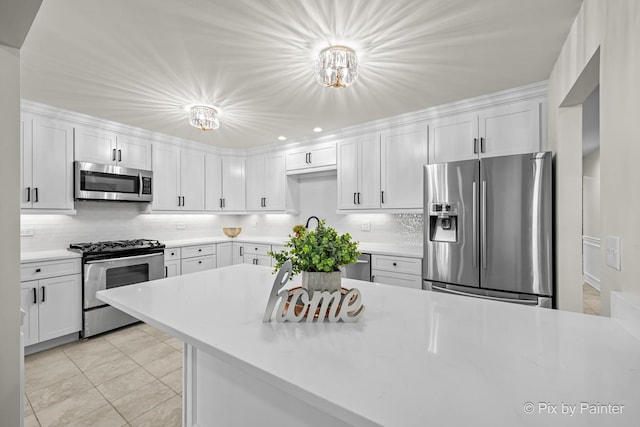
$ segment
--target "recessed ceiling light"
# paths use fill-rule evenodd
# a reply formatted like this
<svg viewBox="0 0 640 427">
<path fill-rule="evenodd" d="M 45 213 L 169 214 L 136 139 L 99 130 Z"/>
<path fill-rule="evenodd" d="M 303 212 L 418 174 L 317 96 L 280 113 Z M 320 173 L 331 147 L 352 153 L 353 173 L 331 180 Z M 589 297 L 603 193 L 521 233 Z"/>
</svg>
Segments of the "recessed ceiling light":
<svg viewBox="0 0 640 427">
<path fill-rule="evenodd" d="M 277 138 L 281 141 L 285 141 L 287 138 L 284 136 L 280 136 Z"/>
<path fill-rule="evenodd" d="M 315 132 L 321 132 L 322 130 L 322 128 L 318 127 L 316 127 L 312 130 Z"/>
</svg>

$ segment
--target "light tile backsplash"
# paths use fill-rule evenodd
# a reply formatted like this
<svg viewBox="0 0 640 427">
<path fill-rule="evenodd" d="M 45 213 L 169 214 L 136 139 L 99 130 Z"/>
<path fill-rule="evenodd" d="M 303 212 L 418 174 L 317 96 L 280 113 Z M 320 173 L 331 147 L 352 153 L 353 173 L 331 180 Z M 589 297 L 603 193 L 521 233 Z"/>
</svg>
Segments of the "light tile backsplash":
<svg viewBox="0 0 640 427">
<path fill-rule="evenodd" d="M 328 224 L 342 233 L 348 232 L 358 241 L 418 246 L 422 244 L 423 214 L 384 214 L 380 213 L 336 214 L 336 174 L 304 176 L 299 177 L 300 203 L 299 215 L 287 214 L 221 215 L 211 214 L 151 214 L 141 213 L 138 203 L 76 202 L 76 216 L 58 215 L 21 215 L 21 228 L 33 228 L 34 236 L 21 238 L 22 251 L 48 250 L 66 248 L 69 243 L 108 240 L 140 238 L 171 240 L 223 236 L 221 227 L 238 226 L 243 228 L 241 237 L 280 236 L 285 240 L 295 224 L 304 224 L 309 216 L 313 215 L 326 219 Z M 362 223 L 369 223 L 371 231 L 361 231 Z M 186 225 L 186 229 L 178 230 L 177 224 Z"/>
</svg>

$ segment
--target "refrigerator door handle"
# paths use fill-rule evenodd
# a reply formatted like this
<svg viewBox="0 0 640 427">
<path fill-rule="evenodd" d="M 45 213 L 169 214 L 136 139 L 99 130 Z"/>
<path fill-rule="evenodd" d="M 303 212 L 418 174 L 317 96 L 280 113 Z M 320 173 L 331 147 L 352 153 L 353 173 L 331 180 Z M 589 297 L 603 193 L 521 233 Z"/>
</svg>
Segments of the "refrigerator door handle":
<svg viewBox="0 0 640 427">
<path fill-rule="evenodd" d="M 481 260 L 482 268 L 486 270 L 487 250 L 487 191 L 486 180 L 482 180 L 482 187 L 481 191 L 482 197 L 481 204 L 482 202 L 481 219 L 481 240 L 482 244 L 481 253 Z"/>
<path fill-rule="evenodd" d="M 478 245 L 477 238 L 478 231 L 477 228 L 477 185 L 476 181 L 473 181 L 472 188 L 473 195 L 472 204 L 472 232 L 473 238 L 472 242 L 473 248 L 473 257 L 472 255 L 473 267 L 476 268 L 478 262 L 477 245 Z"/>
<path fill-rule="evenodd" d="M 438 292 L 448 293 L 458 295 L 491 300 L 506 302 L 516 303 L 528 305 L 538 305 L 537 299 L 525 299 L 507 298 L 495 297 L 484 295 L 480 295 L 459 291 L 446 288 L 435 285 L 431 285 L 433 290 L 435 290 Z"/>
</svg>

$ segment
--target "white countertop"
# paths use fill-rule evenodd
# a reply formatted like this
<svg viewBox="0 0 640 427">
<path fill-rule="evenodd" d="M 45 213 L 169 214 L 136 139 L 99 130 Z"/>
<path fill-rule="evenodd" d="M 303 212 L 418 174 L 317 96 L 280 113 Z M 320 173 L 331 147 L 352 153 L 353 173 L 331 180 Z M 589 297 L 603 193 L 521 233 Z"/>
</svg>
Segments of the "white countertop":
<svg viewBox="0 0 640 427">
<path fill-rule="evenodd" d="M 270 268 L 245 265 L 228 267 L 99 292 L 101 299 L 193 345 L 266 380 L 276 387 L 291 393 L 303 391 L 317 400 L 319 407 L 341 413 L 348 412 L 368 425 L 402 426 L 449 425 L 481 425 L 514 426 L 519 425 L 636 426 L 640 417 L 640 343 L 612 319 L 395 287 L 343 279 L 343 287 L 358 287 L 362 293 L 365 312 L 358 323 L 262 323 L 262 317 L 274 277 Z M 580 403 L 625 405 L 620 415 L 580 414 Z M 574 416 L 545 412 L 538 402 L 547 402 L 554 405 L 578 405 Z M 534 414 L 525 414 L 526 402 L 534 403 Z"/>
<path fill-rule="evenodd" d="M 21 263 L 30 262 L 39 262 L 46 261 L 67 259 L 72 258 L 81 258 L 82 255 L 79 253 L 73 252 L 66 249 L 61 249 L 57 250 L 39 251 L 21 252 Z"/>
</svg>

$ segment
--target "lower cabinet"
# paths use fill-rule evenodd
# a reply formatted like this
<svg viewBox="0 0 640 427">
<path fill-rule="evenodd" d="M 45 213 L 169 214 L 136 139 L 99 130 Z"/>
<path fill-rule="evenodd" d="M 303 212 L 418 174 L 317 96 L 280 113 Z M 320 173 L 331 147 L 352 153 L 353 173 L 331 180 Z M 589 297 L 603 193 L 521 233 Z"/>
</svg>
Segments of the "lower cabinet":
<svg viewBox="0 0 640 427">
<path fill-rule="evenodd" d="M 216 259 L 216 244 L 209 244 L 207 245 L 202 245 L 182 247 L 181 250 L 181 275 L 202 271 L 216 268 L 217 264 Z"/>
<path fill-rule="evenodd" d="M 233 242 L 227 242 L 223 243 L 218 243 L 216 249 L 216 264 L 217 264 L 216 268 L 219 268 L 231 265 L 233 264 Z"/>
<path fill-rule="evenodd" d="M 82 327 L 82 281 L 81 274 L 69 275 L 22 282 L 20 295 L 21 307 L 26 313 L 22 329 L 24 336 L 24 345 L 27 346 L 80 331 Z"/>
<path fill-rule="evenodd" d="M 244 263 L 246 264 L 250 264 L 263 266 L 267 266 L 271 267 L 272 265 L 272 259 L 269 255 L 246 254 L 244 257 Z"/>
<path fill-rule="evenodd" d="M 272 266 L 272 257 L 268 253 L 271 249 L 271 245 L 264 244 L 250 243 L 244 243 L 244 251 L 243 262 L 246 264 L 251 264 L 263 266 Z"/>
<path fill-rule="evenodd" d="M 412 288 L 418 289 L 422 289 L 422 258 L 416 258 L 381 255 L 372 255 L 372 282 Z"/>
<path fill-rule="evenodd" d="M 180 248 L 172 248 L 164 250 L 164 255 L 165 277 L 172 277 L 181 275 L 181 252 Z"/>
<path fill-rule="evenodd" d="M 234 242 L 232 244 L 232 262 L 235 266 L 235 264 L 240 264 L 244 263 L 244 243 Z"/>
</svg>

